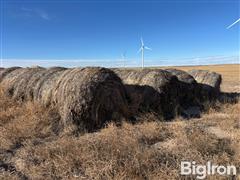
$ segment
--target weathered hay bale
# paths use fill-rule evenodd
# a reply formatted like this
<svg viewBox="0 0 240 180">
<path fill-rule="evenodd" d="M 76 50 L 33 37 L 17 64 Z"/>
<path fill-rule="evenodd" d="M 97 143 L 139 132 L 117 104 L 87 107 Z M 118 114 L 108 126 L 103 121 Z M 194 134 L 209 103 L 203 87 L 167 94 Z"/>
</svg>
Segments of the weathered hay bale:
<svg viewBox="0 0 240 180">
<path fill-rule="evenodd" d="M 211 72 L 207 70 L 191 70 L 190 69 L 189 74 L 193 76 L 195 80 L 199 83 L 208 85 L 214 88 L 219 91 L 220 91 L 220 87 L 222 80 L 222 79 L 221 75 L 215 72 Z"/>
<path fill-rule="evenodd" d="M 127 95 L 124 87 L 119 77 L 109 69 L 101 68 L 76 68 L 64 71 L 59 78 L 55 87 L 53 94 L 54 102 L 58 105 L 60 109 L 60 113 L 66 121 L 66 123 L 72 120 L 80 127 L 84 127 L 88 129 L 93 130 L 99 128 L 106 122 L 114 118 L 120 118 L 123 114 L 125 117 L 128 113 Z"/>
<path fill-rule="evenodd" d="M 162 92 L 171 81 L 176 81 L 176 77 L 171 75 L 170 73 L 164 70 L 158 69 L 113 69 L 116 74 L 122 79 L 125 84 L 147 85 L 148 85 L 152 87 L 159 92 Z"/>
<path fill-rule="evenodd" d="M 7 94 L 17 100 L 33 100 L 38 101 L 46 105 L 54 104 L 57 108 L 63 120 L 64 124 L 73 123 L 77 124 L 78 129 L 92 131 L 102 127 L 107 121 L 114 120 L 121 117 L 126 117 L 129 115 L 128 108 L 127 95 L 120 78 L 112 71 L 104 68 L 77 68 L 73 69 L 57 68 L 53 68 L 47 69 L 39 67 L 34 68 L 20 68 L 12 71 L 3 77 L 1 83 L 6 89 Z"/>
<path fill-rule="evenodd" d="M 219 95 L 220 91 L 220 87 L 222 80 L 222 79 L 221 75 L 215 72 L 211 72 L 206 70 L 190 70 L 189 73 L 190 74 L 193 76 L 198 83 L 199 96 L 200 96 L 201 101 L 205 101 L 207 100 L 212 101 L 216 99 Z"/>
<path fill-rule="evenodd" d="M 157 113 L 161 115 L 166 119 L 170 119 L 175 116 L 178 98 L 177 97 L 177 88 L 178 82 L 177 78 L 170 73 L 166 71 L 158 69 L 113 69 L 126 85 L 127 90 L 132 102 L 132 106 L 139 111 L 152 111 Z"/>
<path fill-rule="evenodd" d="M 177 92 L 178 96 L 180 105 L 184 108 L 189 108 L 187 107 L 199 105 L 197 94 L 198 94 L 197 85 L 197 83 L 195 79 L 188 73 L 184 71 L 176 69 L 166 69 L 166 71 L 167 71 L 173 75 L 174 75 L 179 79 Z"/>
</svg>

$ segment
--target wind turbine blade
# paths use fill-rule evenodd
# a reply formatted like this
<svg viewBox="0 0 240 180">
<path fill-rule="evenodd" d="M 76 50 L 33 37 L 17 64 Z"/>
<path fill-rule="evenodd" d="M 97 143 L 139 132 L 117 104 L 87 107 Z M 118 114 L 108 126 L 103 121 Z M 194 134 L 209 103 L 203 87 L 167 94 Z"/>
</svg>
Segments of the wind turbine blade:
<svg viewBox="0 0 240 180">
<path fill-rule="evenodd" d="M 226 28 L 229 29 L 233 26 L 240 21 L 240 18 L 233 23 Z"/>
<path fill-rule="evenodd" d="M 153 50 L 150 48 L 145 46 L 144 48 L 148 50 Z"/>
<path fill-rule="evenodd" d="M 141 43 L 143 47 L 144 45 L 143 38 L 141 36 Z"/>
<path fill-rule="evenodd" d="M 140 53 L 142 51 L 142 47 L 141 46 L 137 53 Z"/>
</svg>

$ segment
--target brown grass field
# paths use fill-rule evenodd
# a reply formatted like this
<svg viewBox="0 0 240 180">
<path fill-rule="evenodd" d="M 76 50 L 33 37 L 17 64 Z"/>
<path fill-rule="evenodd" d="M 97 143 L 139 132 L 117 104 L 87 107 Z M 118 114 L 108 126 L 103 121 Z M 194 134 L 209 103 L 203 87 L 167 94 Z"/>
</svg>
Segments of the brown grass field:
<svg viewBox="0 0 240 180">
<path fill-rule="evenodd" d="M 120 126 L 111 123 L 99 132 L 86 134 L 75 136 L 71 133 L 71 128 L 63 132 L 58 130 L 56 123 L 59 121 L 59 116 L 55 113 L 54 108 L 47 109 L 38 104 L 27 102 L 24 103 L 16 102 L 6 97 L 0 91 L 0 179 L 120 179 L 157 179 L 165 180 L 178 179 L 195 179 L 195 176 L 180 176 L 180 162 L 185 160 L 190 161 L 195 161 L 199 164 L 206 164 L 207 161 L 217 164 L 225 165 L 230 164 L 240 168 L 240 103 L 232 104 L 219 104 L 215 107 L 204 113 L 201 118 L 196 119 L 184 120 L 179 117 L 170 122 L 166 122 L 158 121 L 153 115 L 149 114 L 143 115 L 141 123 L 133 124 L 125 122 Z M 222 91 L 229 92 L 236 92 L 240 93 L 240 65 L 215 65 L 213 66 L 185 67 L 176 67 L 183 70 L 194 69 L 206 69 L 220 73 L 223 77 Z M 208 176 L 207 179 L 240 179 L 240 174 L 236 177 L 222 176 Z"/>
</svg>

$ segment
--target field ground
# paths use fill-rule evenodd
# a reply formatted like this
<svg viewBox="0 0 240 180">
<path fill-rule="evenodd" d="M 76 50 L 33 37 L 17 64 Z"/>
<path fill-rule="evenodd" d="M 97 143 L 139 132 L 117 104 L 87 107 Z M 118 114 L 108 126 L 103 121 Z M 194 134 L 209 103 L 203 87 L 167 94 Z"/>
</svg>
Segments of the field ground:
<svg viewBox="0 0 240 180">
<path fill-rule="evenodd" d="M 39 105 L 29 102 L 21 104 L 13 101 L 1 94 L 0 101 L 0 170 L 0 178 L 5 179 L 17 179 L 21 178 L 38 179 L 144 179 L 161 179 L 165 180 L 176 179 L 195 179 L 195 175 L 186 177 L 180 175 L 180 162 L 186 160 L 191 161 L 195 161 L 199 164 L 206 164 L 207 161 L 217 164 L 225 165 L 229 164 L 240 167 L 240 103 L 234 104 L 219 104 L 205 113 L 198 119 L 184 120 L 180 118 L 176 118 L 173 122 L 158 122 L 152 114 L 146 114 L 143 118 L 143 122 L 133 125 L 128 123 L 124 123 L 120 126 L 110 124 L 99 132 L 76 137 L 71 134 L 71 130 L 62 132 L 57 129 L 56 125 L 59 118 L 55 113 L 53 109 L 47 109 Z M 222 90 L 228 92 L 240 92 L 239 80 L 240 72 L 240 65 L 217 65 L 215 66 L 183 67 L 176 67 L 183 70 L 194 69 L 207 69 L 223 74 L 223 79 Z M 236 177 L 218 176 L 208 176 L 207 179 L 240 179 L 239 175 Z"/>
</svg>

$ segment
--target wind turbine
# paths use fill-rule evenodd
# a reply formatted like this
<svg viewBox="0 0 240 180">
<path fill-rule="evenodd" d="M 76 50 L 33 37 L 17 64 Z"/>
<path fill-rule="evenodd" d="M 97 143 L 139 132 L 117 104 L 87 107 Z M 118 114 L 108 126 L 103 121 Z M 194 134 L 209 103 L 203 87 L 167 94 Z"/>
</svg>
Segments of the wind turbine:
<svg viewBox="0 0 240 180">
<path fill-rule="evenodd" d="M 122 53 L 121 55 L 123 62 L 123 66 L 125 69 L 126 63 L 126 52 Z"/>
<path fill-rule="evenodd" d="M 229 29 L 233 26 L 240 21 L 240 18 L 233 23 L 226 28 Z"/>
<path fill-rule="evenodd" d="M 138 53 L 142 52 L 142 68 L 144 68 L 144 52 L 145 48 L 147 50 L 152 50 L 152 49 L 144 45 L 143 39 L 141 37 L 141 46 L 138 52 Z"/>
</svg>

